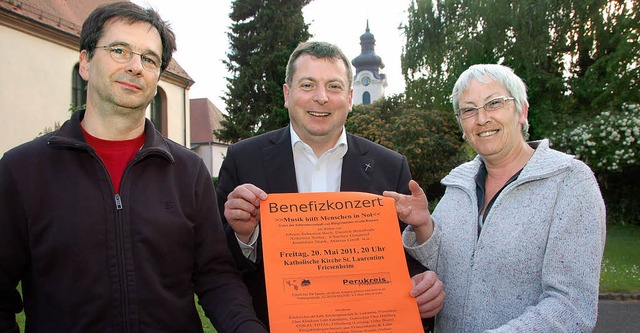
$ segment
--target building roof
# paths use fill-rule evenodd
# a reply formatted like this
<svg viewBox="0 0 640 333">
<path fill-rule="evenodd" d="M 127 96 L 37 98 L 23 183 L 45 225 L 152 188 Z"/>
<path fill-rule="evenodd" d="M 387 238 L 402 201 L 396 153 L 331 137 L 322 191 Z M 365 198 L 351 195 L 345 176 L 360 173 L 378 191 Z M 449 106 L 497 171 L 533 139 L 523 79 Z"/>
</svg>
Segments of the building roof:
<svg viewBox="0 0 640 333">
<path fill-rule="evenodd" d="M 190 99 L 190 118 L 191 140 L 192 145 L 203 143 L 222 143 L 213 133 L 213 131 L 222 128 L 221 122 L 224 118 L 224 115 L 208 98 Z"/>
<path fill-rule="evenodd" d="M 116 2 L 118 0 L 99 0 L 77 1 L 53 0 L 0 0 L 0 7 L 7 9 L 25 17 L 70 34 L 79 36 L 82 24 L 84 20 L 94 8 L 100 5 Z"/>
<path fill-rule="evenodd" d="M 0 15 L 12 15 L 18 20 L 25 24 L 37 25 L 51 29 L 75 40 L 77 40 L 74 45 L 79 46 L 79 38 L 83 22 L 94 9 L 101 5 L 117 2 L 120 0 L 77 0 L 73 1 L 65 0 L 0 0 Z M 165 73 L 176 75 L 185 79 L 193 84 L 193 80 L 179 64 L 173 59 L 172 59 Z M 24 32 L 32 32 L 31 29 L 25 29 Z"/>
</svg>

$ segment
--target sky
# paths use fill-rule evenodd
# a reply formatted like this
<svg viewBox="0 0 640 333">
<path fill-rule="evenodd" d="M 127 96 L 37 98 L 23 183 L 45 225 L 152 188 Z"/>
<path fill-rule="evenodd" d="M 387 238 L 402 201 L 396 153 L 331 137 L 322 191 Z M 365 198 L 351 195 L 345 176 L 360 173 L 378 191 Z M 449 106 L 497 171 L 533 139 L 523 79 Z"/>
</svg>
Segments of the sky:
<svg viewBox="0 0 640 333">
<path fill-rule="evenodd" d="M 190 98 L 208 98 L 224 113 L 225 106 L 221 97 L 226 91 L 226 79 L 229 75 L 222 61 L 227 59 L 226 55 L 229 45 L 227 34 L 230 30 L 231 22 L 228 15 L 231 11 L 231 0 L 180 0 L 131 0 L 140 5 L 156 9 L 164 20 L 169 22 L 176 36 L 177 50 L 173 57 L 195 82 L 189 92 Z M 376 39 L 375 53 L 381 57 L 385 66 L 380 72 L 387 75 L 388 86 L 385 95 L 403 93 L 405 86 L 401 73 L 400 58 L 405 39 L 398 27 L 407 21 L 407 10 L 412 0 L 314 0 L 302 10 L 306 21 L 309 25 L 309 31 L 313 36 L 310 40 L 326 41 L 338 45 L 351 61 L 360 54 L 360 37 L 365 31 L 368 19 L 370 31 Z"/>
</svg>

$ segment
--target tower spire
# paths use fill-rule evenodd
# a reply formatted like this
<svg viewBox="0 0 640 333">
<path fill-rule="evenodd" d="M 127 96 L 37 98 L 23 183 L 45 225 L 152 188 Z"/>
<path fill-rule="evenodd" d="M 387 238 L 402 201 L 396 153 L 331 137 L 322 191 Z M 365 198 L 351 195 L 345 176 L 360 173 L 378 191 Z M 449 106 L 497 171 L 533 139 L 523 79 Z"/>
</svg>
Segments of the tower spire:
<svg viewBox="0 0 640 333">
<path fill-rule="evenodd" d="M 385 74 L 380 73 L 380 70 L 384 68 L 384 64 L 380 56 L 376 55 L 375 50 L 375 45 L 376 41 L 374 36 L 370 30 L 369 21 L 367 18 L 366 23 L 365 33 L 360 36 L 361 54 L 354 58 L 351 63 L 355 67 L 354 90 L 354 105 L 363 104 L 369 104 L 374 101 L 383 97 L 387 83 Z"/>
</svg>

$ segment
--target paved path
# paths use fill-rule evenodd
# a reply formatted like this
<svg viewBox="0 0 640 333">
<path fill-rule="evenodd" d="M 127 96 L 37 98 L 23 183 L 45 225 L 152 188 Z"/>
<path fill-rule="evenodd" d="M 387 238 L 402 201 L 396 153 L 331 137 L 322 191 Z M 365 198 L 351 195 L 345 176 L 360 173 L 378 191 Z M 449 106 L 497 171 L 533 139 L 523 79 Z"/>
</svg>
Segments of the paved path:
<svg viewBox="0 0 640 333">
<path fill-rule="evenodd" d="M 636 333 L 640 332 L 640 300 L 613 300 L 601 299 L 599 303 L 598 318 L 594 333 Z"/>
</svg>

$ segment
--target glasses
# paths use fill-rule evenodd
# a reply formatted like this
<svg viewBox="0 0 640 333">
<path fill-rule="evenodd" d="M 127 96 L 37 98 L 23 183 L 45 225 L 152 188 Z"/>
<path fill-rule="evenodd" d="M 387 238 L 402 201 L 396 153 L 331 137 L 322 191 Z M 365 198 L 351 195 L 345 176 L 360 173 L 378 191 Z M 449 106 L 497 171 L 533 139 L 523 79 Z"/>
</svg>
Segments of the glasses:
<svg viewBox="0 0 640 333">
<path fill-rule="evenodd" d="M 479 110 L 483 108 L 488 112 L 495 111 L 501 109 L 505 106 L 506 102 L 515 99 L 512 97 L 506 97 L 502 96 L 504 97 L 499 97 L 491 100 L 481 106 L 475 107 L 467 107 L 458 109 L 456 115 L 461 119 L 466 119 L 474 117 L 478 114 Z"/>
<path fill-rule="evenodd" d="M 155 53 L 149 52 L 143 54 L 137 53 L 133 51 L 127 47 L 123 46 L 97 46 L 97 48 L 103 49 L 109 52 L 113 60 L 119 63 L 125 63 L 131 60 L 134 54 L 140 56 L 141 58 L 142 67 L 147 70 L 154 72 L 159 70 L 162 64 L 161 59 Z"/>
</svg>

